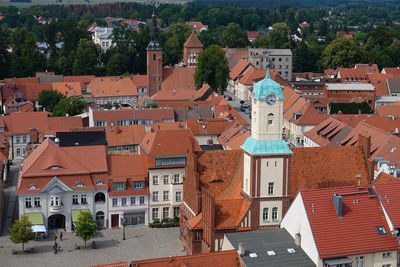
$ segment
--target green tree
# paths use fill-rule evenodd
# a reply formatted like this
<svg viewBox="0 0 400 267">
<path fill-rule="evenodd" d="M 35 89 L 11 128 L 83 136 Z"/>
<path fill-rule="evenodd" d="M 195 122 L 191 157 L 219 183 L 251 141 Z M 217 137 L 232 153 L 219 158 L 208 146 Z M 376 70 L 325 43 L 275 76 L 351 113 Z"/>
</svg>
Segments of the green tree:
<svg viewBox="0 0 400 267">
<path fill-rule="evenodd" d="M 54 107 L 53 112 L 53 116 L 66 116 L 68 113 L 68 116 L 74 116 L 82 113 L 84 109 L 86 106 L 86 102 L 82 99 L 74 97 L 69 97 L 71 98 L 62 98 L 57 105 L 57 106 Z"/>
<path fill-rule="evenodd" d="M 359 45 L 355 43 L 354 39 L 344 38 L 340 38 L 333 41 L 328 45 L 327 45 L 322 53 L 321 58 L 319 63 L 321 68 L 324 69 L 330 68 L 335 69 L 339 67 L 353 67 L 357 63 L 361 63 L 365 61 L 366 56 L 365 51 L 362 50 Z"/>
<path fill-rule="evenodd" d="M 276 49 L 282 48 L 286 48 L 288 46 L 288 42 L 289 28 L 286 24 L 287 23 L 276 23 L 272 25 L 273 29 L 269 31 L 268 37 L 269 41 L 269 48 Z"/>
<path fill-rule="evenodd" d="M 10 236 L 10 240 L 14 243 L 19 244 L 17 243 L 22 243 L 22 251 L 24 251 L 24 245 L 35 238 L 35 233 L 33 233 L 31 228 L 32 224 L 29 220 L 28 216 L 27 215 L 23 215 L 20 220 L 16 220 L 13 225 L 9 228 Z"/>
<path fill-rule="evenodd" d="M 75 230 L 76 234 L 85 242 L 85 248 L 87 247 L 86 243 L 89 239 L 93 238 L 96 232 L 97 226 L 97 225 L 89 211 L 80 211 L 80 213 L 77 219 Z"/>
<path fill-rule="evenodd" d="M 72 71 L 73 75 L 84 75 L 95 74 L 98 63 L 99 49 L 90 39 L 82 39 L 79 41 L 79 45 L 76 51 L 75 59 L 73 64 Z"/>
<path fill-rule="evenodd" d="M 242 48 L 246 47 L 249 43 L 246 31 L 241 28 L 239 24 L 231 23 L 230 23 L 226 26 L 221 35 L 220 40 L 222 47 L 241 48 Z"/>
<path fill-rule="evenodd" d="M 267 48 L 268 46 L 269 40 L 267 36 L 263 34 L 258 34 L 255 40 L 252 44 L 252 47 L 259 48 Z"/>
<path fill-rule="evenodd" d="M 315 52 L 308 46 L 306 42 L 302 41 L 303 42 L 297 42 L 296 47 L 294 51 L 294 71 L 299 72 L 317 71 L 316 70 L 316 65 L 318 58 Z"/>
<path fill-rule="evenodd" d="M 220 46 L 216 45 L 212 45 L 200 52 L 198 58 L 198 62 L 195 74 L 195 83 L 197 88 L 201 88 L 204 82 L 208 83 L 212 88 L 222 95 L 226 89 L 229 77 L 229 69 L 225 53 Z"/>
<path fill-rule="evenodd" d="M 45 110 L 49 112 L 53 112 L 54 107 L 56 107 L 59 102 L 63 97 L 63 95 L 57 91 L 49 90 L 42 90 L 39 95 L 39 105 L 41 105 Z"/>
<path fill-rule="evenodd" d="M 129 58 L 127 55 L 117 52 L 110 57 L 107 64 L 106 71 L 107 75 L 120 75 L 128 70 Z"/>
<path fill-rule="evenodd" d="M 9 33 L 7 29 L 0 27 L 0 80 L 9 76 L 10 54 L 7 50 L 8 46 L 8 37 Z"/>
<path fill-rule="evenodd" d="M 160 34 L 160 43 L 164 49 L 163 50 L 163 62 L 166 66 L 170 64 L 173 65 L 179 63 L 183 56 L 183 45 L 188 38 L 191 32 L 190 27 L 184 23 L 180 22 L 172 24 L 168 27 L 166 31 L 165 31 Z"/>
</svg>

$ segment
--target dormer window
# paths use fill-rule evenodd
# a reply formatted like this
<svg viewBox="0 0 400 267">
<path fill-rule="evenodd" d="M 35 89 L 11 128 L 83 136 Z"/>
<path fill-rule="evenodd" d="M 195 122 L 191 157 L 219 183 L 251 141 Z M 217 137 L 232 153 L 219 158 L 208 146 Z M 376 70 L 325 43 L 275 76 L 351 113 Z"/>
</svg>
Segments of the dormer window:
<svg viewBox="0 0 400 267">
<path fill-rule="evenodd" d="M 38 187 L 34 185 L 30 185 L 28 188 L 28 190 L 34 190 L 38 189 Z"/>
<path fill-rule="evenodd" d="M 59 169 L 63 168 L 62 167 L 55 165 L 48 168 L 49 169 L 54 170 Z"/>
<path fill-rule="evenodd" d="M 102 182 L 104 181 L 98 180 L 95 185 L 99 186 L 102 185 L 106 185 Z"/>
<path fill-rule="evenodd" d="M 79 182 L 75 184 L 75 187 L 85 187 L 85 185 L 80 182 Z"/>
</svg>

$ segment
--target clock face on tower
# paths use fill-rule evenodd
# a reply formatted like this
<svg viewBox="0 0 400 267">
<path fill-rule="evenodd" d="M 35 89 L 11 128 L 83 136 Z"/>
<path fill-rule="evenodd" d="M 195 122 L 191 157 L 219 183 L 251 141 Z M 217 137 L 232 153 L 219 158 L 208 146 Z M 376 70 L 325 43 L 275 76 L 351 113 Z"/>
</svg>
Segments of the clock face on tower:
<svg viewBox="0 0 400 267">
<path fill-rule="evenodd" d="M 270 94 L 270 96 L 269 94 L 266 98 L 266 103 L 271 106 L 273 106 L 277 101 L 277 99 L 275 95 Z"/>
</svg>

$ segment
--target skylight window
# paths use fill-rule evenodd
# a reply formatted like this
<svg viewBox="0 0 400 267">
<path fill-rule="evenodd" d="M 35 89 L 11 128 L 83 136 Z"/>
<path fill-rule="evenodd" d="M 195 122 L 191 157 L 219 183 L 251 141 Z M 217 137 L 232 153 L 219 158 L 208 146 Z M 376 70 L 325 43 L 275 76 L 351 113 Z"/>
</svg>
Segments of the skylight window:
<svg viewBox="0 0 400 267">
<path fill-rule="evenodd" d="M 85 185 L 80 182 L 79 182 L 74 186 L 77 187 L 85 187 L 83 186 Z"/>
<path fill-rule="evenodd" d="M 295 253 L 295 249 L 292 248 L 288 248 L 287 251 L 291 254 Z"/>
<path fill-rule="evenodd" d="M 255 253 L 251 253 L 249 254 L 250 258 L 256 258 L 259 256 Z"/>
<path fill-rule="evenodd" d="M 105 184 L 101 181 L 99 179 L 96 183 L 96 185 L 103 185 Z"/>
<path fill-rule="evenodd" d="M 267 251 L 267 254 L 270 256 L 275 256 L 276 255 L 275 251 Z"/>
<path fill-rule="evenodd" d="M 384 227 L 385 226 L 376 226 L 376 229 L 379 235 L 386 235 L 387 233 Z"/>
<path fill-rule="evenodd" d="M 53 170 L 57 169 L 61 169 L 62 167 L 55 165 L 50 167 L 47 169 L 52 169 Z"/>
</svg>

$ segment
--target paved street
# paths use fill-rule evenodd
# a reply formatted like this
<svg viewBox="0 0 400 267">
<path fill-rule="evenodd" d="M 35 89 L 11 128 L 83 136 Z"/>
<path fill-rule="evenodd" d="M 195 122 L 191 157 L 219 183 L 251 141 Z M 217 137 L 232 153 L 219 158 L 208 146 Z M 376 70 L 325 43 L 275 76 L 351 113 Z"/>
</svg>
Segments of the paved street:
<svg viewBox="0 0 400 267">
<path fill-rule="evenodd" d="M 235 96 L 227 92 L 225 92 L 225 95 L 231 96 L 233 100 L 229 101 L 228 101 L 231 106 L 237 110 L 242 117 L 250 124 L 251 124 L 251 120 L 249 116 L 249 114 L 245 114 L 240 108 L 241 104 L 240 103 Z"/>
<path fill-rule="evenodd" d="M 98 248 L 94 249 L 90 248 L 81 250 L 74 250 L 74 244 L 83 245 L 83 241 L 72 233 L 65 233 L 62 241 L 57 240 L 58 243 L 64 250 L 55 255 L 52 251 L 52 247 L 54 242 L 50 236 L 47 240 L 37 241 L 30 241 L 26 246 L 27 249 L 33 247 L 35 252 L 33 254 L 15 255 L 10 254 L 12 249 L 21 250 L 21 244 L 15 244 L 11 242 L 7 236 L 0 237 L 0 266 L 59 266 L 87 266 L 113 262 L 139 260 L 142 259 L 184 255 L 179 237 L 179 228 L 152 228 L 144 227 L 136 227 L 126 228 L 126 240 L 122 241 L 122 229 L 110 229 L 101 231 L 97 233 L 96 237 L 87 243 L 91 245 L 94 239 Z"/>
<path fill-rule="evenodd" d="M 0 235 L 8 235 L 9 231 L 8 230 L 18 215 L 17 206 L 16 188 L 18 177 L 18 173 L 20 162 L 15 161 L 15 164 L 11 165 L 10 170 L 8 182 L 8 187 L 4 191 L 4 202 L 5 200 L 2 219 L 2 226 L 0 230 Z"/>
</svg>

